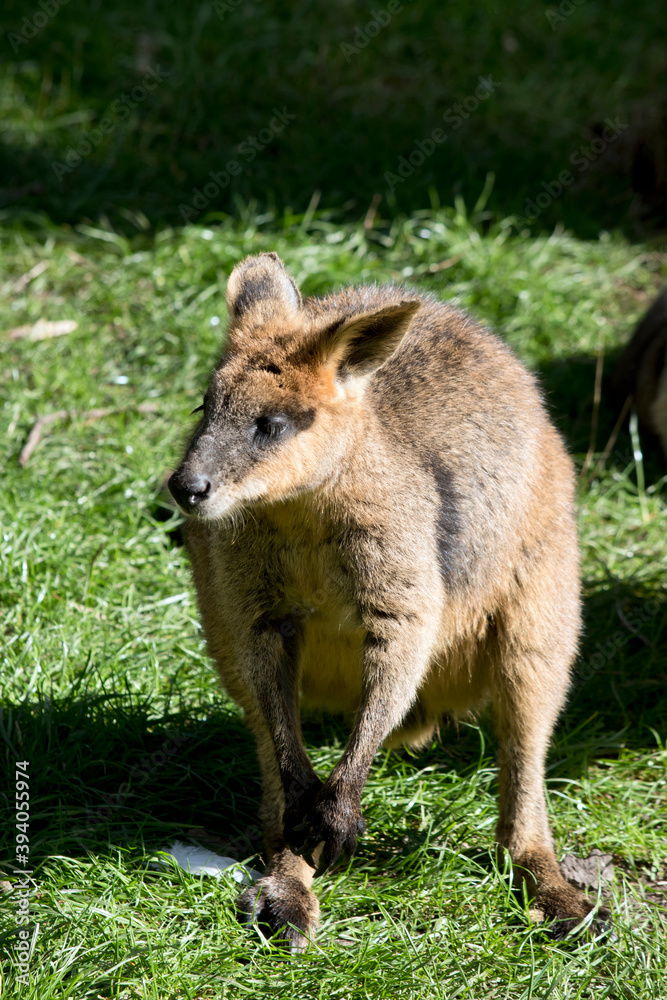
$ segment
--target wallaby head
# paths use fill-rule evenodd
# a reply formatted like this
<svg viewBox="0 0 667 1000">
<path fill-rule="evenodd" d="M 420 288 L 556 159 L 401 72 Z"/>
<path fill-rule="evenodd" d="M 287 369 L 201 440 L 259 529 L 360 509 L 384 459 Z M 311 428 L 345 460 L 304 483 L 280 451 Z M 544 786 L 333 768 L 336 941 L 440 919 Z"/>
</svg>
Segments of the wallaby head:
<svg viewBox="0 0 667 1000">
<path fill-rule="evenodd" d="M 401 300 L 370 312 L 315 314 L 303 303 L 299 290 L 275 252 L 246 258 L 232 271 L 226 291 L 229 320 L 225 350 L 206 391 L 202 418 L 189 444 L 184 460 L 168 482 L 170 491 L 184 512 L 202 518 L 222 518 L 249 504 L 282 502 L 322 485 L 335 473 L 342 456 L 364 427 L 364 394 L 369 378 L 396 350 L 421 302 L 417 299 Z"/>
</svg>

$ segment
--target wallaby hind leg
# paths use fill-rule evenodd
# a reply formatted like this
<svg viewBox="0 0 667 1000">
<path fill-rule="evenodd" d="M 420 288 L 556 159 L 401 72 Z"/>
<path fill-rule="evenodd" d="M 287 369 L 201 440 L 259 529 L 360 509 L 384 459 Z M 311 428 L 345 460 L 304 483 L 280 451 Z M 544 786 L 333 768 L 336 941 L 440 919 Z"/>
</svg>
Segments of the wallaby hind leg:
<svg viewBox="0 0 667 1000">
<path fill-rule="evenodd" d="M 285 844 L 284 837 L 285 794 L 271 739 L 267 733 L 258 732 L 254 725 L 263 783 L 261 813 L 263 825 L 267 866 L 261 878 L 241 894 L 237 904 L 240 918 L 249 923 L 257 923 L 266 934 L 287 945 L 293 953 L 306 949 L 309 939 L 314 938 L 319 919 L 319 903 L 311 888 L 314 872 L 304 859 L 293 854 Z M 300 788 L 295 791 L 295 797 L 304 791 Z"/>
<path fill-rule="evenodd" d="M 583 893 L 569 884 L 562 876 L 555 855 L 547 815 L 544 788 L 544 767 L 547 750 L 558 713 L 565 699 L 568 681 L 567 667 L 552 660 L 547 665 L 537 652 L 526 653 L 524 662 L 517 662 L 515 649 L 511 668 L 504 667 L 494 692 L 494 708 L 496 731 L 499 743 L 499 818 L 495 840 L 511 854 L 517 886 L 525 885 L 529 895 L 542 910 L 548 920 L 553 920 L 552 932 L 555 937 L 563 937 L 585 918 L 593 908 Z M 609 910 L 600 909 L 597 920 L 604 922 L 610 917 Z"/>
</svg>

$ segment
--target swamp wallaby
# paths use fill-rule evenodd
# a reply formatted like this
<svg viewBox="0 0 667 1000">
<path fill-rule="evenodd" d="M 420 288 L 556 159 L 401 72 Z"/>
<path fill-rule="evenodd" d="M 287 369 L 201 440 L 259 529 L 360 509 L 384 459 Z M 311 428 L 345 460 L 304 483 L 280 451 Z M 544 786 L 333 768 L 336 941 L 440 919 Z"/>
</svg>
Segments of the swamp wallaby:
<svg viewBox="0 0 667 1000">
<path fill-rule="evenodd" d="M 639 322 L 620 357 L 612 376 L 612 388 L 620 406 L 630 395 L 643 427 L 659 439 L 664 453 L 667 458 L 667 288 L 665 288 Z"/>
<path fill-rule="evenodd" d="M 240 910 L 300 950 L 316 930 L 319 906 L 310 884 L 342 855 L 351 855 L 364 828 L 360 795 L 378 747 L 425 744 L 444 715 L 461 716 L 491 703 L 500 747 L 500 813 L 495 839 L 511 853 L 517 878 L 563 933 L 592 911 L 585 897 L 562 878 L 554 853 L 544 799 L 544 762 L 552 730 L 565 700 L 580 629 L 579 566 L 573 504 L 573 467 L 545 411 L 533 378 L 507 347 L 466 315 L 431 296 L 391 286 L 364 286 L 305 301 L 275 253 L 265 253 L 240 262 L 227 283 L 229 326 L 225 351 L 205 393 L 202 418 L 168 487 L 187 518 L 187 537 L 206 640 L 227 692 L 242 706 L 257 743 L 263 783 L 262 815 L 267 863 L 266 873 L 240 896 Z M 347 748 L 325 782 L 316 775 L 302 744 L 299 703 L 349 714 L 354 719 Z"/>
</svg>

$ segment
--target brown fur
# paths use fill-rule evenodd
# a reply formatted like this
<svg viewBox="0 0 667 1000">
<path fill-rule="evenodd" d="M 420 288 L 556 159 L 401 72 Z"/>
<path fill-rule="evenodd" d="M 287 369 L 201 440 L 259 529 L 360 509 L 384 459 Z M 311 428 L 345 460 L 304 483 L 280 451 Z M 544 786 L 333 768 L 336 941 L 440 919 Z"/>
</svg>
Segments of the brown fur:
<svg viewBox="0 0 667 1000">
<path fill-rule="evenodd" d="M 204 416 L 169 487 L 189 517 L 187 533 L 200 609 L 209 649 L 228 692 L 243 708 L 257 741 L 264 791 L 262 810 L 268 866 L 264 876 L 241 896 L 240 909 L 300 950 L 317 926 L 318 904 L 310 883 L 342 854 L 352 854 L 362 829 L 361 792 L 379 746 L 424 743 L 443 716 L 492 706 L 500 747 L 500 812 L 496 836 L 538 904 L 564 927 L 576 924 L 592 909 L 562 878 L 553 851 L 544 798 L 544 761 L 554 724 L 565 700 L 580 629 L 579 580 L 571 463 L 545 411 L 532 376 L 502 343 L 459 311 L 430 297 L 394 287 L 360 287 L 304 302 L 275 254 L 248 258 L 235 269 L 228 284 L 229 342 L 207 390 Z M 339 762 L 324 783 L 315 774 L 301 741 L 299 702 L 353 716 L 351 738 Z"/>
<path fill-rule="evenodd" d="M 643 428 L 659 438 L 664 453 L 667 458 L 667 287 L 660 294 L 635 329 L 619 360 L 612 378 L 612 387 L 621 406 L 628 396 L 632 396 L 635 409 Z"/>
</svg>

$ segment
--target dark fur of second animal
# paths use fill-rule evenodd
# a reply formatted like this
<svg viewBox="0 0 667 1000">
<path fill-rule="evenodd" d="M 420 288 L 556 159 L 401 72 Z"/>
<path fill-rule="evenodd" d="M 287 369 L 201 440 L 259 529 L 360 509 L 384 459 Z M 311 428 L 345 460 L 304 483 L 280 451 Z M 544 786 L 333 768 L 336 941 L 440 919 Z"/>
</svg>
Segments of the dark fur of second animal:
<svg viewBox="0 0 667 1000">
<path fill-rule="evenodd" d="M 563 932 L 590 913 L 591 904 L 562 878 L 554 854 L 544 799 L 544 761 L 555 722 L 565 700 L 580 629 L 578 552 L 574 517 L 572 465 L 547 415 L 532 376 L 501 342 L 467 316 L 430 296 L 393 286 L 352 288 L 305 302 L 275 254 L 248 258 L 236 267 L 228 284 L 229 331 L 226 349 L 207 390 L 204 416 L 170 485 L 189 518 L 187 535 L 201 614 L 209 649 L 228 692 L 243 708 L 257 741 L 264 790 L 262 808 L 268 869 L 259 881 L 242 894 L 240 908 L 299 950 L 315 932 L 319 912 L 311 881 L 344 854 L 352 854 L 363 830 L 360 795 L 379 745 L 424 744 L 444 714 L 461 715 L 491 705 L 500 747 L 500 814 L 495 838 L 512 856 L 517 879 Z M 324 782 L 315 774 L 302 744 L 299 702 L 351 715 L 351 737 L 339 762 Z"/>
<path fill-rule="evenodd" d="M 659 439 L 664 453 L 667 458 L 667 289 L 665 287 L 639 322 L 621 355 L 612 376 L 611 387 L 620 409 L 628 396 L 632 396 L 634 406 L 644 429 Z"/>
</svg>

